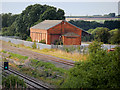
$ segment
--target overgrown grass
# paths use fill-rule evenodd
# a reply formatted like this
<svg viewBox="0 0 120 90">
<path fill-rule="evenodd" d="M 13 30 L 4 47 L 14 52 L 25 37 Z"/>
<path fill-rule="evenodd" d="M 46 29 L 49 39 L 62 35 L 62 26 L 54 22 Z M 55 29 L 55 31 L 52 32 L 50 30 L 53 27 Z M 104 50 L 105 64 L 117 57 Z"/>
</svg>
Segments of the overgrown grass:
<svg viewBox="0 0 120 90">
<path fill-rule="evenodd" d="M 7 53 L 7 51 L 3 50 L 0 51 L 0 52 Z"/>
<path fill-rule="evenodd" d="M 61 50 L 55 49 L 45 49 L 39 50 L 35 49 L 37 50 L 32 50 L 32 51 L 45 54 L 50 55 L 64 59 L 76 61 L 79 61 L 86 60 L 88 56 L 88 54 L 84 54 L 74 53 L 69 53 Z"/>
<path fill-rule="evenodd" d="M 20 67 L 20 71 L 28 75 L 38 79 L 39 80 L 41 80 L 50 84 L 55 85 L 58 87 L 60 87 L 60 86 L 64 81 L 65 77 L 67 77 L 67 73 L 68 71 L 62 68 L 59 68 L 57 67 L 53 64 L 49 62 L 45 62 L 34 59 L 29 60 L 31 61 L 30 66 L 31 64 L 32 68 L 28 67 Z"/>
<path fill-rule="evenodd" d="M 87 59 L 89 55 L 87 54 L 86 54 L 72 53 L 60 50 L 56 49 L 44 49 L 38 50 L 40 49 L 34 49 L 30 47 L 22 45 L 22 44 L 17 45 L 12 43 L 9 44 L 12 46 L 14 46 L 20 48 L 18 47 L 30 50 L 36 52 L 44 54 L 50 55 L 64 59 L 76 61 L 83 61 Z"/>
<path fill-rule="evenodd" d="M 31 63 L 31 65 L 37 68 L 39 67 L 43 67 L 43 69 L 51 69 L 53 71 L 57 71 L 62 73 L 66 72 L 66 70 L 62 68 L 58 68 L 53 64 L 49 62 L 37 61 L 39 60 L 34 59 L 30 59 Z"/>
<path fill-rule="evenodd" d="M 28 59 L 28 57 L 26 56 L 22 56 L 22 55 L 9 52 L 8 55 L 9 53 L 11 58 L 16 58 L 24 60 Z"/>
<path fill-rule="evenodd" d="M 51 85 L 55 85 L 53 86 L 60 88 L 63 83 L 66 77 L 67 77 L 68 71 L 62 68 L 59 68 L 57 67 L 53 64 L 49 62 L 45 62 L 36 60 L 34 59 L 30 59 L 31 63 L 30 61 L 30 67 L 26 66 L 22 66 L 16 65 L 10 63 L 10 66 L 19 71 L 27 75 L 35 78 Z"/>
<path fill-rule="evenodd" d="M 6 58 L 10 58 L 18 61 L 24 62 L 24 60 L 28 59 L 28 56 L 23 56 L 19 54 L 8 52 L 4 50 L 1 51 L 1 52 L 9 54 L 10 55 Z"/>
</svg>

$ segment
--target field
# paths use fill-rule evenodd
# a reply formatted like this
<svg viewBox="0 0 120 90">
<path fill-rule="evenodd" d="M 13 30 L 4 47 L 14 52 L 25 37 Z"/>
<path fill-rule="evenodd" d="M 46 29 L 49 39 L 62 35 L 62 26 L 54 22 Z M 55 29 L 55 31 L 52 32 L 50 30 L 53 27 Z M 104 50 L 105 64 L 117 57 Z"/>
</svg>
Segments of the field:
<svg viewBox="0 0 120 90">
<path fill-rule="evenodd" d="M 104 23 L 104 21 L 109 20 L 120 20 L 120 18 L 91 18 L 93 17 L 89 18 L 69 18 L 71 17 L 65 19 L 68 21 L 73 20 L 78 20 L 91 21 L 95 21 L 100 23 Z"/>
</svg>

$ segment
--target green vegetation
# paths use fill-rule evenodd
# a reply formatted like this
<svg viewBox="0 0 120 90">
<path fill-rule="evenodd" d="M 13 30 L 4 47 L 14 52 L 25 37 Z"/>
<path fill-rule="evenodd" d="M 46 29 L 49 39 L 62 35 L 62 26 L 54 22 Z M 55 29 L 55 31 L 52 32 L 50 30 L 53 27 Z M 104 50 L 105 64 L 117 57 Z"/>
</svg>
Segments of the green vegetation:
<svg viewBox="0 0 120 90">
<path fill-rule="evenodd" d="M 114 44 L 120 44 L 120 36 L 119 38 L 120 33 L 120 29 L 116 29 L 110 30 L 107 28 L 102 27 L 98 27 L 98 28 L 88 30 L 89 34 L 90 33 L 94 36 L 94 40 L 96 40 L 100 42 Z"/>
<path fill-rule="evenodd" d="M 75 51 L 76 49 L 76 48 L 72 46 L 70 47 L 65 47 L 63 48 L 67 53 Z"/>
<path fill-rule="evenodd" d="M 115 44 L 119 44 L 120 42 L 118 35 L 119 35 L 120 27 L 120 21 L 118 20 L 105 21 L 102 25 L 102 23 L 98 23 L 94 21 L 90 21 L 76 20 L 75 21 L 71 20 L 69 22 L 79 27 L 92 34 L 93 35 L 89 36 L 82 34 L 82 41 L 90 41 L 97 40 L 101 42 Z M 117 32 L 116 34 L 114 33 Z M 116 39 L 118 40 L 115 40 Z"/>
<path fill-rule="evenodd" d="M 8 52 L 4 50 L 0 50 L 2 51 L 1 52 L 6 53 Z"/>
<path fill-rule="evenodd" d="M 15 89 L 26 88 L 27 87 L 23 79 L 21 79 L 17 76 L 11 75 L 6 76 L 8 77 L 3 77 L 2 80 L 2 88 L 8 89 L 12 88 L 11 89 L 17 88 Z"/>
<path fill-rule="evenodd" d="M 73 20 L 68 21 L 72 24 L 73 24 L 87 31 L 90 29 L 94 29 L 98 27 L 105 27 L 111 30 L 113 29 L 120 28 L 120 21 L 118 20 L 105 21 L 102 25 L 102 23 L 99 23 L 94 21 L 90 21 L 76 20 L 75 21 Z"/>
<path fill-rule="evenodd" d="M 27 37 L 26 41 L 32 41 L 31 37 Z"/>
<path fill-rule="evenodd" d="M 11 55 L 8 57 L 12 58 L 16 58 L 24 60 L 28 59 L 28 57 L 26 56 L 22 56 L 22 55 L 9 52 L 10 53 L 7 53 Z"/>
<path fill-rule="evenodd" d="M 8 55 L 7 59 L 8 58 L 9 58 L 19 61 L 23 61 L 23 62 L 27 59 L 29 58 L 27 56 L 23 56 L 19 54 L 9 52 L 2 50 L 1 52 L 9 54 Z"/>
<path fill-rule="evenodd" d="M 64 47 L 64 50 L 52 49 L 46 49 L 48 48 L 44 49 L 34 49 L 28 46 L 25 46 L 21 44 L 16 44 L 18 45 L 11 43 L 9 43 L 9 45 L 16 47 L 20 48 L 18 47 L 30 50 L 34 52 L 45 54 L 45 55 L 49 55 L 57 57 L 68 60 L 80 61 L 83 60 L 83 61 L 86 60 L 89 55 L 87 54 L 82 54 L 73 52 L 75 53 L 70 53 L 72 52 L 72 48 L 75 49 L 77 49 L 79 51 L 81 50 L 78 48 L 69 47 L 68 50 L 69 48 L 68 53 L 65 49 Z M 1 41 L 5 44 L 8 44 L 8 43 L 9 42 Z M 84 49 L 83 51 L 85 51 Z"/>
<path fill-rule="evenodd" d="M 33 49 L 37 49 L 37 46 L 35 41 L 32 46 Z"/>
<path fill-rule="evenodd" d="M 62 74 L 62 73 L 66 72 L 66 70 L 61 68 L 58 68 L 53 64 L 49 62 L 45 62 L 36 60 L 34 59 L 29 60 L 31 61 L 31 66 L 33 66 L 37 68 L 42 67 L 43 71 L 45 69 L 49 69 L 51 73 L 52 71 L 54 71 L 52 72 L 57 71 Z M 59 75 L 60 75 L 60 74 L 59 73 Z"/>
<path fill-rule="evenodd" d="M 56 85 L 57 87 L 61 87 L 60 86 L 63 82 L 66 76 L 67 70 L 64 70 L 66 69 L 56 67 L 55 65 L 49 62 L 45 62 L 34 59 L 30 59 L 30 66 L 32 67 L 24 67 L 26 66 L 20 67 L 18 66 L 20 71 L 23 73 L 38 79 L 39 80 L 41 80 L 53 85 Z"/>
<path fill-rule="evenodd" d="M 94 43 L 90 44 L 89 49 L 89 54 L 90 54 L 86 61 L 83 61 L 77 62 L 73 68 L 69 70 L 69 73 L 67 78 L 62 86 L 62 87 L 67 88 L 120 88 L 120 77 L 119 72 L 120 74 L 120 69 L 119 65 L 120 63 L 120 47 L 116 47 L 115 50 L 116 51 L 111 52 L 107 52 L 107 51 L 101 48 L 101 43 L 96 42 L 92 42 Z"/>
<path fill-rule="evenodd" d="M 21 14 L 15 15 L 10 14 L 12 13 L 5 14 L 1 14 L 2 18 L 2 35 L 5 36 L 19 36 L 21 39 L 26 40 L 30 33 L 30 27 L 31 27 L 36 24 L 39 23 L 44 20 L 60 20 L 65 19 L 64 12 L 62 9 L 58 9 L 55 7 L 47 5 L 33 4 L 35 5 L 31 5 L 25 8 L 25 10 L 23 10 Z"/>
<path fill-rule="evenodd" d="M 116 29 L 113 33 L 112 35 L 111 33 L 111 38 L 109 39 L 109 43 L 116 44 L 120 44 L 120 30 Z"/>
<path fill-rule="evenodd" d="M 46 40 L 44 40 L 46 39 L 42 40 L 38 43 L 41 43 L 46 44 Z"/>
</svg>

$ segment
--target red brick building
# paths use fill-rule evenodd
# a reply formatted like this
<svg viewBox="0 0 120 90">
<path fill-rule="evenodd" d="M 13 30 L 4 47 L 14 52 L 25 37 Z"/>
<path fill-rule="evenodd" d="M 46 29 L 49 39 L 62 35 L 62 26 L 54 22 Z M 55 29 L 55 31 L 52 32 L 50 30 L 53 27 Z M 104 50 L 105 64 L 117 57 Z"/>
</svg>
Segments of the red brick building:
<svg viewBox="0 0 120 90">
<path fill-rule="evenodd" d="M 60 39 L 63 43 L 63 45 L 81 45 L 81 41 L 82 29 L 79 28 L 75 26 L 64 20 L 46 20 L 30 28 L 30 36 L 33 42 L 34 41 L 40 42 L 41 40 L 45 40 L 46 42 L 46 44 L 55 44 L 56 41 L 60 41 Z"/>
</svg>

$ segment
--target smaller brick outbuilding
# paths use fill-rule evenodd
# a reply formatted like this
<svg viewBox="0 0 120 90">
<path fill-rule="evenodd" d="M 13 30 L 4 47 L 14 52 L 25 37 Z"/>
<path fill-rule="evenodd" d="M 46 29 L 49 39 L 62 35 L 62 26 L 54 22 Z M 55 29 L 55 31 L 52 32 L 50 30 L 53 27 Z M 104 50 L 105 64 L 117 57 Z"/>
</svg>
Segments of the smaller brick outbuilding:
<svg viewBox="0 0 120 90">
<path fill-rule="evenodd" d="M 46 44 L 55 44 L 57 40 L 58 41 L 62 41 L 63 43 L 63 45 L 81 45 L 81 38 L 82 32 L 83 30 L 79 28 L 64 20 L 46 20 L 30 28 L 30 36 L 33 42 L 34 41 L 40 42 L 41 40 L 45 40 Z"/>
</svg>

